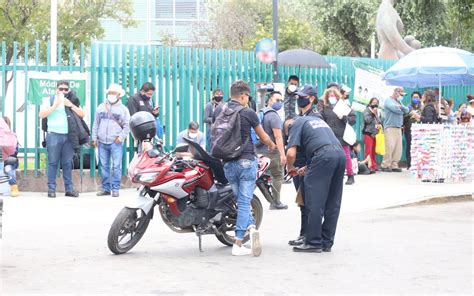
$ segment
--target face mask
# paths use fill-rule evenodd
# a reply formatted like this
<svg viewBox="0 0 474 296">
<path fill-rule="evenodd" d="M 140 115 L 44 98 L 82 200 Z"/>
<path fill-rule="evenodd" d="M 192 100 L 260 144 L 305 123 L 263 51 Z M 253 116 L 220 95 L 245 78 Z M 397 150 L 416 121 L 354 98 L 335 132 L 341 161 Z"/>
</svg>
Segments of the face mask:
<svg viewBox="0 0 474 296">
<path fill-rule="evenodd" d="M 151 98 L 146 95 L 141 95 L 141 98 L 146 101 L 147 101 Z"/>
<path fill-rule="evenodd" d="M 420 103 L 420 99 L 418 98 L 413 98 L 412 101 L 414 105 L 415 103 L 415 105 Z"/>
<path fill-rule="evenodd" d="M 196 139 L 198 137 L 198 133 L 194 132 L 188 132 L 188 135 L 190 139 Z"/>
<path fill-rule="evenodd" d="M 310 102 L 309 98 L 303 97 L 298 97 L 297 102 L 299 108 L 304 108 L 310 104 Z"/>
<path fill-rule="evenodd" d="M 272 106 L 272 108 L 276 111 L 280 110 L 282 108 L 283 104 L 282 102 L 275 102 Z"/>
<path fill-rule="evenodd" d="M 401 94 L 398 98 L 399 101 L 402 102 L 404 98 Z"/>
<path fill-rule="evenodd" d="M 222 96 L 217 96 L 213 98 L 215 100 L 213 101 L 220 102 L 221 102 L 223 98 Z"/>
<path fill-rule="evenodd" d="M 293 93 L 297 90 L 297 86 L 295 85 L 289 85 L 288 87 L 288 91 L 291 93 Z"/>
<path fill-rule="evenodd" d="M 338 100 L 337 99 L 335 96 L 329 96 L 329 103 L 332 105 L 336 104 Z"/>
<path fill-rule="evenodd" d="M 107 100 L 110 104 L 114 104 L 118 102 L 118 97 L 114 95 L 111 95 L 109 94 L 106 99 L 107 99 Z"/>
</svg>

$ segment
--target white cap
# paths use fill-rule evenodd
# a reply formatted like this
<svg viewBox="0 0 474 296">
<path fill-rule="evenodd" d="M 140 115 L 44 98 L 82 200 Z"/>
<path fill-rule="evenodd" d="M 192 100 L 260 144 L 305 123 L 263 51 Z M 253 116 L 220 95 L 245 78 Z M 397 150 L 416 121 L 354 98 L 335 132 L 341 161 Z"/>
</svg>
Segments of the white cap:
<svg viewBox="0 0 474 296">
<path fill-rule="evenodd" d="M 341 90 L 348 94 L 351 92 L 351 87 L 350 89 L 347 85 L 343 84 L 341 86 Z"/>
<path fill-rule="evenodd" d="M 113 83 L 111 84 L 110 84 L 108 89 L 106 90 L 107 94 L 109 92 L 115 92 L 119 93 L 120 98 L 121 97 L 125 95 L 125 90 L 123 90 L 121 86 L 117 84 Z"/>
</svg>

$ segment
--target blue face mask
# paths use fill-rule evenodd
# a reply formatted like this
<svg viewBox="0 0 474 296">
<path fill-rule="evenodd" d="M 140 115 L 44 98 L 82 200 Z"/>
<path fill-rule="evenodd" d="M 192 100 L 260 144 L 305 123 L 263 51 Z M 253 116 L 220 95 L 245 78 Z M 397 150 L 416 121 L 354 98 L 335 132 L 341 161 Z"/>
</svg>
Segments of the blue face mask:
<svg viewBox="0 0 474 296">
<path fill-rule="evenodd" d="M 413 98 L 412 100 L 413 104 L 417 105 L 418 104 L 420 103 L 420 99 L 418 98 Z"/>
<path fill-rule="evenodd" d="M 272 108 L 276 111 L 280 110 L 282 108 L 283 104 L 282 102 L 275 102 L 272 106 Z"/>
</svg>

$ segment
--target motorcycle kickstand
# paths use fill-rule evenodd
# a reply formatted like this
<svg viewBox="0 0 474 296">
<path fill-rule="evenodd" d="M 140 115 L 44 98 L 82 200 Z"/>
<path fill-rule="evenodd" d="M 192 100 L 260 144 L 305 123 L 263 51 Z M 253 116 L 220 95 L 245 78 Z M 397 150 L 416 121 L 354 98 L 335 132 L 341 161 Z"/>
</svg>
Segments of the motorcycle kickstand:
<svg viewBox="0 0 474 296">
<path fill-rule="evenodd" d="M 198 242 L 199 246 L 199 251 L 202 252 L 203 252 L 202 247 L 202 235 L 200 234 L 198 234 L 198 238 L 199 244 Z"/>
<path fill-rule="evenodd" d="M 202 247 L 202 234 L 199 229 L 195 228 L 197 227 L 193 225 L 193 228 L 195 232 L 198 237 L 198 243 L 199 251 L 202 252 L 203 252 Z"/>
</svg>

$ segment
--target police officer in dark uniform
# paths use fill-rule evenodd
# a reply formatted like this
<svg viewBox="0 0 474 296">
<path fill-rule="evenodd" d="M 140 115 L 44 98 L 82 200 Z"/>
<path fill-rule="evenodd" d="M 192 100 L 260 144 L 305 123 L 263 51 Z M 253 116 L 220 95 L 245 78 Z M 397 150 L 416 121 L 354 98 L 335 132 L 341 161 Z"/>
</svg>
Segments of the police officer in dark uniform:
<svg viewBox="0 0 474 296">
<path fill-rule="evenodd" d="M 307 217 L 304 233 L 305 243 L 294 247 L 293 250 L 297 252 L 314 252 L 331 251 L 334 239 L 340 208 L 345 167 L 345 155 L 339 142 L 330 128 L 319 116 L 306 116 L 297 118 L 289 130 L 287 161 L 288 171 L 294 174 L 304 174 L 304 200 Z M 304 150 L 307 166 L 297 171 L 294 165 L 298 148 Z M 299 107 L 311 100 L 308 94 L 300 91 L 298 95 Z"/>
<path fill-rule="evenodd" d="M 317 86 L 306 85 L 299 91 L 295 92 L 297 102 L 300 112 L 298 116 L 315 116 L 321 118 L 323 117 L 318 111 L 316 107 L 317 102 Z M 293 165 L 298 168 L 302 168 L 301 175 L 297 175 L 293 177 L 293 182 L 297 192 L 299 189 L 304 201 L 304 177 L 303 172 L 306 165 L 306 160 L 305 153 L 303 149 L 297 149 L 296 159 Z M 287 243 L 292 246 L 295 246 L 304 244 L 305 237 L 304 236 L 307 217 L 306 208 L 304 205 L 300 205 L 301 217 L 301 223 L 300 234 L 295 240 L 291 240 Z M 288 119 L 290 125 L 294 122 L 294 119 Z"/>
</svg>

